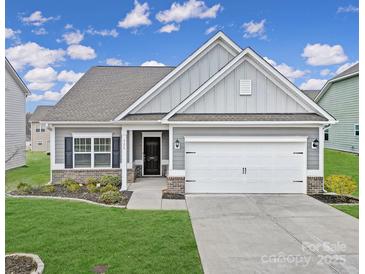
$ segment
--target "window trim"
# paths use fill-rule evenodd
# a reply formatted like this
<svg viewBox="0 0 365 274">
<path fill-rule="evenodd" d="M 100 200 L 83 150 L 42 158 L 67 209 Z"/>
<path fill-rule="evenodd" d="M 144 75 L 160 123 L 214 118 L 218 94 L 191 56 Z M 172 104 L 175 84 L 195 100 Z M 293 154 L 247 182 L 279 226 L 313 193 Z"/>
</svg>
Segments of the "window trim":
<svg viewBox="0 0 365 274">
<path fill-rule="evenodd" d="M 72 134 L 73 140 L 73 169 L 112 169 L 112 133 L 74 133 Z M 89 152 L 75 152 L 75 139 L 78 138 L 90 138 L 91 140 L 91 151 Z M 94 139 L 97 138 L 109 138 L 110 140 L 110 152 L 95 152 L 94 149 Z M 75 155 L 78 154 L 90 154 L 91 156 L 91 163 L 90 167 L 75 167 Z M 108 167 L 95 167 L 94 158 L 95 154 L 110 154 L 110 163 Z"/>
<path fill-rule="evenodd" d="M 354 135 L 355 137 L 359 137 L 359 128 L 359 124 L 354 124 Z M 356 125 L 358 128 L 356 131 Z M 357 130 L 358 134 L 356 134 L 356 132 Z"/>
<path fill-rule="evenodd" d="M 35 129 L 37 133 L 42 133 L 46 131 L 46 124 L 40 123 L 37 124 Z"/>
</svg>

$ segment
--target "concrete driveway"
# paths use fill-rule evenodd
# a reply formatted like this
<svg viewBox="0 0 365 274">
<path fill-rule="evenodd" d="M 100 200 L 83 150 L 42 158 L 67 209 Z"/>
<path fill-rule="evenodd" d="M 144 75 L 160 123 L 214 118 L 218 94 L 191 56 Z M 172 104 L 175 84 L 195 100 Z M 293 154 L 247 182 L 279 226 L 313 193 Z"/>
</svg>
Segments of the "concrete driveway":
<svg viewBox="0 0 365 274">
<path fill-rule="evenodd" d="M 203 267 L 205 273 L 347 273 L 358 273 L 359 254 L 358 237 L 358 220 L 310 197 L 305 195 L 261 195 L 257 194 L 243 195 L 187 195 L 186 199 Z"/>
</svg>

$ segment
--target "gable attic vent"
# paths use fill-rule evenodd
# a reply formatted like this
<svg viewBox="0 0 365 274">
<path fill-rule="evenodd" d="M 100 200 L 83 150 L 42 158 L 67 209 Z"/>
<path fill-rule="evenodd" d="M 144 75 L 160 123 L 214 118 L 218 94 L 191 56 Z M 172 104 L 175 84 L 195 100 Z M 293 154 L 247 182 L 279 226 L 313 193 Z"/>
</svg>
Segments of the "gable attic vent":
<svg viewBox="0 0 365 274">
<path fill-rule="evenodd" d="M 251 80 L 244 79 L 240 79 L 240 95 L 251 95 Z"/>
</svg>

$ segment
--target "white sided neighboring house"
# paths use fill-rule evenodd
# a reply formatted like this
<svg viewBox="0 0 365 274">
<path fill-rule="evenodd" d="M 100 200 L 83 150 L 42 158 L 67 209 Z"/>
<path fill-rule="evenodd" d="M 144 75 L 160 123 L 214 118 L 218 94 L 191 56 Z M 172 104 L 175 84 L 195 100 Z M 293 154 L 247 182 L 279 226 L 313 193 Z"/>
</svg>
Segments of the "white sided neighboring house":
<svg viewBox="0 0 365 274">
<path fill-rule="evenodd" d="M 5 57 L 5 166 L 6 170 L 13 168 L 22 166 L 26 164 L 26 157 L 25 153 L 26 149 L 26 114 L 25 110 L 26 102 L 26 97 L 31 93 L 8 60 Z"/>
<path fill-rule="evenodd" d="M 311 100 L 251 48 L 242 49 L 222 32 L 218 32 L 180 64 L 176 67 L 110 67 L 100 66 L 92 67 L 51 110 L 46 121 L 50 127 L 51 164 L 52 182 L 57 182 L 69 176 L 81 182 L 88 177 L 109 174 L 120 176 L 123 191 L 138 177 L 162 176 L 167 177 L 167 191 L 178 193 L 315 193 L 323 191 L 323 172 L 324 128 L 337 122 L 334 118 Z"/>
<path fill-rule="evenodd" d="M 318 104 L 338 120 L 338 123 L 325 130 L 325 148 L 327 148 L 355 153 L 359 153 L 359 62 L 328 81 L 316 97 L 314 101 Z"/>
<path fill-rule="evenodd" d="M 50 133 L 45 123 L 41 123 L 40 121 L 45 120 L 47 120 L 47 116 L 49 111 L 51 110 L 53 106 L 37 106 L 37 107 L 30 118 L 31 130 L 31 149 L 32 151 L 36 151 L 49 152 L 50 150 Z"/>
</svg>

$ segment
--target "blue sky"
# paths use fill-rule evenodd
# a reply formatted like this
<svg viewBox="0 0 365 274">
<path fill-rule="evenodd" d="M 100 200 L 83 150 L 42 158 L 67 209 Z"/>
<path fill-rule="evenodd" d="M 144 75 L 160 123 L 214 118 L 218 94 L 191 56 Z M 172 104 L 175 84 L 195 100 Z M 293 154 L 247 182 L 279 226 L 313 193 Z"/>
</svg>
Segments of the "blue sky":
<svg viewBox="0 0 365 274">
<path fill-rule="evenodd" d="M 242 47 L 250 46 L 271 63 L 299 87 L 306 89 L 319 89 L 326 80 L 358 61 L 359 28 L 358 1 L 341 0 L 311 1 L 262 1 L 186 0 L 170 1 L 134 0 L 115 1 L 111 0 L 97 1 L 85 1 L 7 0 L 6 5 L 6 55 L 31 90 L 33 95 L 27 100 L 27 111 L 33 111 L 37 105 L 54 104 L 65 94 L 78 78 L 92 66 L 99 65 L 169 65 L 176 66 L 217 31 L 222 30 L 238 44 Z"/>
</svg>

